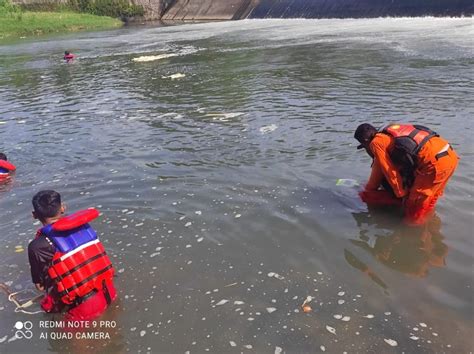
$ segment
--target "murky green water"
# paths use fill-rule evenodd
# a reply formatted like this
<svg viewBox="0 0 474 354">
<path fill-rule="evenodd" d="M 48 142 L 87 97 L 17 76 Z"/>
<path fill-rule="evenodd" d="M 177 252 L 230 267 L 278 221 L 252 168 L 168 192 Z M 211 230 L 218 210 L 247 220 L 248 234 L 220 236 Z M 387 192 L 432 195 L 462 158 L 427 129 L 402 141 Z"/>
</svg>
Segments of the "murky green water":
<svg viewBox="0 0 474 354">
<path fill-rule="evenodd" d="M 330 20 L 272 20 L 198 24 L 153 28 L 128 28 L 111 32 L 78 34 L 0 47 L 0 147 L 19 168 L 14 183 L 0 191 L 0 281 L 17 290 L 31 287 L 27 254 L 16 246 L 26 247 L 38 226 L 31 217 L 31 197 L 40 189 L 58 189 L 71 212 L 94 205 L 104 214 L 94 223 L 116 267 L 120 301 L 103 317 L 118 324 L 116 329 L 99 328 L 112 338 L 62 340 L 39 338 L 56 330 L 38 328 L 49 315 L 14 313 L 14 305 L 0 295 L 0 352 L 200 352 L 372 352 L 468 352 L 473 350 L 472 243 L 473 214 L 472 187 L 474 181 L 472 131 L 473 19 L 416 19 Z M 357 199 L 357 188 L 335 185 L 338 178 L 351 178 L 363 183 L 369 174 L 370 159 L 356 148 L 353 131 L 364 120 L 380 125 L 389 121 L 417 122 L 431 127 L 450 141 L 462 158 L 431 223 L 423 229 L 406 229 L 395 211 L 369 210 Z M 15 322 L 31 320 L 33 339 L 15 339 Z M 70 65 L 62 63 L 62 52 L 68 48 L 80 58 Z M 313 311 L 304 314 L 300 306 L 309 295 Z M 147 63 L 133 58 L 168 54 Z"/>
</svg>

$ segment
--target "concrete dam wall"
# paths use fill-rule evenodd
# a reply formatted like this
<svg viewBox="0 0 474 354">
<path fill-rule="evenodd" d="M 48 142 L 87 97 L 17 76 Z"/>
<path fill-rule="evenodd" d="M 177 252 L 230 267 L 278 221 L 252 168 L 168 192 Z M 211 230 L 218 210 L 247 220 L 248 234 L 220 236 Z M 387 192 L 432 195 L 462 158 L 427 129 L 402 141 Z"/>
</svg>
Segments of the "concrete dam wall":
<svg viewBox="0 0 474 354">
<path fill-rule="evenodd" d="M 162 17 L 163 20 L 227 20 L 249 18 L 363 18 L 391 16 L 395 17 L 406 16 L 412 17 L 421 16 L 472 16 L 474 12 L 474 0 L 468 0 L 173 0 L 169 0 Z"/>
</svg>

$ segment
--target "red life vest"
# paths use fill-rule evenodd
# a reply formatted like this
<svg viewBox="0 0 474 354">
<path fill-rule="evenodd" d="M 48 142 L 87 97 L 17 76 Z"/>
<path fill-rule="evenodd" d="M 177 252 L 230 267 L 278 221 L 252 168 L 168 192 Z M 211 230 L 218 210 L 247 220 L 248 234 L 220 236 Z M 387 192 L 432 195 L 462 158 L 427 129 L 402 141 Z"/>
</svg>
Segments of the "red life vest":
<svg viewBox="0 0 474 354">
<path fill-rule="evenodd" d="M 410 124 L 402 125 L 396 124 L 392 124 L 382 128 L 382 132 L 390 135 L 397 139 L 398 138 L 409 138 L 415 142 L 417 146 L 416 153 L 420 152 L 419 151 L 429 139 L 435 136 L 438 136 L 438 134 L 430 129 L 420 125 L 408 125 Z"/>
<path fill-rule="evenodd" d="M 0 168 L 1 168 L 5 169 L 9 171 L 13 171 L 16 170 L 16 166 L 9 162 L 5 160 L 0 160 Z"/>
<path fill-rule="evenodd" d="M 390 156 L 394 162 L 402 166 L 413 168 L 415 168 L 417 164 L 417 157 L 420 150 L 428 141 L 430 139 L 435 136 L 439 136 L 437 133 L 421 125 L 411 125 L 392 124 L 382 128 L 381 132 L 389 135 L 395 138 L 394 149 L 390 152 Z"/>
<path fill-rule="evenodd" d="M 100 214 L 94 209 L 87 209 L 63 218 L 54 224 L 43 227 L 40 231 L 56 246 L 56 252 L 53 257 L 51 266 L 48 270 L 48 274 L 54 282 L 61 301 L 67 304 L 76 303 L 94 291 L 102 290 L 106 282 L 111 281 L 114 274 L 113 266 L 94 230 L 87 222 L 96 218 Z"/>
</svg>

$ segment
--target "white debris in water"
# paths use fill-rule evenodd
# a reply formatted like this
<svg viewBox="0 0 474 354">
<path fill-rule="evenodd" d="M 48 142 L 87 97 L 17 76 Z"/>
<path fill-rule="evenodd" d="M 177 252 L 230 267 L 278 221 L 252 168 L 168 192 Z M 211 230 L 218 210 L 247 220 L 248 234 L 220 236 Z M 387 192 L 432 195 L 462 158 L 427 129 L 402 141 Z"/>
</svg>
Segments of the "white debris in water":
<svg viewBox="0 0 474 354">
<path fill-rule="evenodd" d="M 188 227 L 192 225 L 192 223 L 191 222 L 187 222 L 185 225 L 185 227 Z"/>
<path fill-rule="evenodd" d="M 137 62 L 146 62 L 158 60 L 167 58 L 172 57 L 178 56 L 179 55 L 174 53 L 170 53 L 168 54 L 163 54 L 151 56 L 143 56 L 137 57 L 132 59 L 132 61 Z"/>
<path fill-rule="evenodd" d="M 278 126 L 274 124 L 272 124 L 270 125 L 261 127 L 259 130 L 262 134 L 270 133 L 278 128 Z"/>
<path fill-rule="evenodd" d="M 321 345 L 320 347 L 321 351 L 325 352 L 326 349 L 325 346 Z"/>
<path fill-rule="evenodd" d="M 339 305 L 341 305 L 345 303 L 345 300 L 339 299 L 338 302 Z"/>
<path fill-rule="evenodd" d="M 335 328 L 331 327 L 327 325 L 326 326 L 327 331 L 335 335 L 336 335 L 336 331 Z"/>
<path fill-rule="evenodd" d="M 265 309 L 268 311 L 266 312 L 271 313 L 277 310 L 277 309 L 273 307 L 269 307 Z"/>
<path fill-rule="evenodd" d="M 277 273 L 273 272 L 269 272 L 267 275 L 269 276 L 267 277 L 273 277 L 277 279 L 282 280 L 285 278 Z"/>
<path fill-rule="evenodd" d="M 420 326 L 425 328 L 428 326 L 424 323 L 419 323 Z"/>
<path fill-rule="evenodd" d="M 179 219 L 180 221 L 184 219 L 185 218 L 187 217 L 185 216 L 181 216 Z"/>
<path fill-rule="evenodd" d="M 336 295 L 340 296 L 344 296 L 345 294 L 345 292 L 343 291 L 340 292 Z"/>
<path fill-rule="evenodd" d="M 233 341 L 229 341 L 229 343 L 232 347 L 236 347 L 237 344 Z"/>
<path fill-rule="evenodd" d="M 215 305 L 218 306 L 222 305 L 228 302 L 230 300 L 224 299 L 220 301 Z"/>
<path fill-rule="evenodd" d="M 198 243 L 202 242 L 204 238 L 202 237 L 198 238 L 197 241 Z"/>
<path fill-rule="evenodd" d="M 384 314 L 387 316 L 391 315 L 391 312 L 385 312 Z"/>
<path fill-rule="evenodd" d="M 153 253 L 149 256 L 152 258 L 160 254 L 159 252 L 154 252 L 156 253 Z"/>
<path fill-rule="evenodd" d="M 437 333 L 433 332 L 432 331 L 432 335 L 437 337 L 439 335 Z"/>
<path fill-rule="evenodd" d="M 195 214 L 200 215 L 202 215 L 202 211 L 195 211 Z"/>
<path fill-rule="evenodd" d="M 419 337 L 413 335 L 409 337 L 411 339 L 415 341 L 419 339 Z"/>
<path fill-rule="evenodd" d="M 351 321 L 350 320 L 350 316 L 344 316 L 341 320 L 345 322 Z"/>
<path fill-rule="evenodd" d="M 275 349 L 274 354 L 281 354 L 283 351 L 284 350 L 280 347 L 276 346 Z"/>
<path fill-rule="evenodd" d="M 147 331 L 143 330 L 141 332 L 140 330 L 140 335 L 141 337 L 145 336 L 146 332 Z"/>
<path fill-rule="evenodd" d="M 254 321 L 254 318 L 253 317 L 249 317 L 248 320 L 249 321 Z"/>
<path fill-rule="evenodd" d="M 190 248 L 193 246 L 191 244 L 187 244 L 186 247 L 186 248 Z"/>
<path fill-rule="evenodd" d="M 241 216 L 241 214 L 237 214 L 236 213 L 235 218 L 240 218 Z"/>
<path fill-rule="evenodd" d="M 234 304 L 237 305 L 242 305 L 245 303 L 242 301 L 234 301 Z"/>
<path fill-rule="evenodd" d="M 251 349 L 254 347 L 252 345 L 248 344 L 243 346 L 247 349 Z"/>
<path fill-rule="evenodd" d="M 185 77 L 185 74 L 180 73 L 176 73 L 168 76 L 162 76 L 163 79 L 168 79 L 168 78 L 173 80 L 176 79 L 182 78 Z"/>
<path fill-rule="evenodd" d="M 122 268 L 118 270 L 118 273 L 123 273 L 125 269 L 123 268 Z"/>
<path fill-rule="evenodd" d="M 342 319 L 343 316 L 339 314 L 337 314 L 333 316 L 335 319 Z"/>
<path fill-rule="evenodd" d="M 385 342 L 391 346 L 394 347 L 398 345 L 397 341 L 396 341 L 392 339 L 384 339 Z"/>
<path fill-rule="evenodd" d="M 375 315 L 369 314 L 365 316 L 363 316 L 363 317 L 371 319 L 375 317 L 373 316 Z"/>
<path fill-rule="evenodd" d="M 6 334 L 4 337 L 0 338 L 0 343 L 1 343 L 5 342 L 8 337 Z"/>
<path fill-rule="evenodd" d="M 163 248 L 164 247 L 156 247 L 155 251 L 161 251 Z"/>
</svg>

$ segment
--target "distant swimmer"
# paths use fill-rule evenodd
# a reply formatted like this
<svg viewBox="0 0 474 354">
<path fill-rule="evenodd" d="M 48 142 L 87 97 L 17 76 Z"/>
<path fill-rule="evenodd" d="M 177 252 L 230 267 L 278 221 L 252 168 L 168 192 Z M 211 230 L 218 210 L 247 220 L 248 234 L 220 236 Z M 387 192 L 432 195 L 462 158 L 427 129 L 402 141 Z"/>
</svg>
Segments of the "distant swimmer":
<svg viewBox="0 0 474 354">
<path fill-rule="evenodd" d="M 9 162 L 6 155 L 4 153 L 0 153 L 0 183 L 4 183 L 8 182 L 11 178 L 11 174 L 16 170 L 16 166 Z"/>
<path fill-rule="evenodd" d="M 364 123 L 357 127 L 354 136 L 360 143 L 358 149 L 364 148 L 373 159 L 371 175 L 365 189 L 361 194 L 361 198 L 368 203 L 377 198 L 380 186 L 393 192 L 394 197 L 400 200 L 404 210 L 406 224 L 417 225 L 424 224 L 427 218 L 432 215 L 438 199 L 443 193 L 448 181 L 456 169 L 459 157 L 449 143 L 432 130 L 423 126 L 407 124 L 390 124 L 378 130 L 370 124 Z"/>
<path fill-rule="evenodd" d="M 50 190 L 45 190 L 37 193 L 32 199 L 33 209 L 33 217 L 42 223 L 43 227 L 38 230 L 35 239 L 28 245 L 28 254 L 33 282 L 38 290 L 47 292 L 40 306 L 47 312 L 66 312 L 65 319 L 69 321 L 83 320 L 88 321 L 100 316 L 117 296 L 113 281 L 114 269 L 102 243 L 98 240 L 96 232 L 88 223 L 99 216 L 99 212 L 95 209 L 86 209 L 64 217 L 65 206 L 61 201 L 60 193 Z"/>
<path fill-rule="evenodd" d="M 76 56 L 68 51 L 66 51 L 65 50 L 64 55 L 63 59 L 67 62 L 65 63 L 68 63 L 74 60 Z"/>
</svg>

